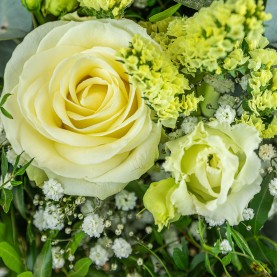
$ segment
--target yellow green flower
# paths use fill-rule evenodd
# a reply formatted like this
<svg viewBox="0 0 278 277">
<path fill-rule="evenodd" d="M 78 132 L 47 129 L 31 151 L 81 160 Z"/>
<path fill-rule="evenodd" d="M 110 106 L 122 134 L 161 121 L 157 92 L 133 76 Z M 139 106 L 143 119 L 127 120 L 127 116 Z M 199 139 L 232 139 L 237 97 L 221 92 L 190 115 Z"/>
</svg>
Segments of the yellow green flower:
<svg viewBox="0 0 278 277">
<path fill-rule="evenodd" d="M 78 1 L 76 0 L 45 0 L 44 2 L 43 0 L 42 11 L 44 15 L 51 14 L 55 16 L 58 16 L 63 15 L 67 13 L 69 13 L 76 9 L 78 6 Z"/>
<path fill-rule="evenodd" d="M 158 224 L 158 231 L 162 230 L 164 226 L 168 226 L 172 222 L 178 220 L 180 216 L 171 201 L 171 196 L 174 190 L 178 188 L 178 184 L 175 183 L 174 179 L 169 178 L 160 181 L 152 183 L 146 192 L 143 199 L 144 205 L 152 214 L 154 218 L 156 226 Z"/>
</svg>

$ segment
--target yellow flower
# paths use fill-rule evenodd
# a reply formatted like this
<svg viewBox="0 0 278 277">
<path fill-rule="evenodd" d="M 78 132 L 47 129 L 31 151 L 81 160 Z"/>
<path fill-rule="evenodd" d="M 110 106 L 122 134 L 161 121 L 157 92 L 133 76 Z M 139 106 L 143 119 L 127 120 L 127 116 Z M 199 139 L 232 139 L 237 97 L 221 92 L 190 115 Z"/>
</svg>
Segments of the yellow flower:
<svg viewBox="0 0 278 277">
<path fill-rule="evenodd" d="M 158 146 L 161 134 L 161 126 L 152 121 L 151 112 L 142 99 L 143 94 L 137 86 L 132 85 L 122 63 L 118 62 L 116 54 L 123 46 L 128 47 L 134 34 L 139 34 L 152 41 L 143 28 L 131 20 L 102 19 L 79 22 L 70 22 L 56 21 L 41 25 L 31 32 L 17 48 L 7 66 L 3 94 L 14 93 L 5 104 L 13 116 L 13 120 L 3 117 L 2 121 L 5 128 L 7 138 L 17 154 L 23 153 L 25 161 L 34 158 L 29 177 L 41 183 L 43 175 L 39 174 L 43 171 L 47 177 L 55 179 L 63 185 L 65 194 L 91 196 L 103 199 L 122 190 L 128 182 L 140 178 L 153 164 L 158 155 Z"/>
<path fill-rule="evenodd" d="M 146 192 L 143 199 L 144 206 L 151 212 L 154 218 L 156 226 L 158 224 L 158 231 L 162 230 L 164 226 L 168 226 L 172 222 L 178 220 L 180 216 L 171 201 L 171 196 L 174 190 L 178 188 L 178 184 L 175 183 L 174 179 L 170 178 L 152 183 Z"/>
<path fill-rule="evenodd" d="M 171 203 L 177 210 L 177 214 L 186 215 L 197 214 L 211 219 L 216 222 L 222 222 L 226 220 L 232 225 L 236 225 L 243 220 L 242 213 L 254 195 L 260 191 L 260 184 L 262 180 L 259 171 L 261 165 L 260 160 L 255 152 L 261 140 L 256 129 L 245 124 L 238 124 L 233 126 L 221 125 L 216 120 L 207 124 L 200 122 L 192 133 L 166 143 L 166 145 L 171 152 L 164 165 L 165 170 L 171 172 L 178 187 L 171 191 L 171 196 L 167 195 L 167 199 L 171 199 Z"/>
</svg>

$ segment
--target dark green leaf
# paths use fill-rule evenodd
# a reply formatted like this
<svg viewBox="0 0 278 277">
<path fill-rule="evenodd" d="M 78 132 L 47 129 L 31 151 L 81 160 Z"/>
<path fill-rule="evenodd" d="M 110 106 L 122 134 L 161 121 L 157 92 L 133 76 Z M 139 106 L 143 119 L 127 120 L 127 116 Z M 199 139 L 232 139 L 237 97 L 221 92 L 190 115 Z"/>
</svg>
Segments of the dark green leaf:
<svg viewBox="0 0 278 277">
<path fill-rule="evenodd" d="M 16 180 L 11 180 L 12 187 L 13 186 L 15 186 L 13 187 L 18 186 L 22 184 L 22 181 Z"/>
<path fill-rule="evenodd" d="M 171 16 L 176 13 L 181 6 L 181 4 L 177 4 L 165 10 L 164 11 L 154 15 L 149 18 L 149 21 L 152 22 L 156 22 L 162 20 Z"/>
<path fill-rule="evenodd" d="M 5 108 L 1 107 L 0 108 L 0 109 L 3 115 L 10 119 L 13 119 L 13 117 Z"/>
<path fill-rule="evenodd" d="M 16 157 L 16 161 L 15 161 L 13 170 L 12 174 L 14 174 L 16 171 L 20 161 L 21 157 L 24 152 L 23 152 Z"/>
<path fill-rule="evenodd" d="M 224 266 L 226 266 L 231 263 L 232 259 L 232 255 L 233 254 L 229 253 L 227 255 L 222 258 L 222 262 Z"/>
<path fill-rule="evenodd" d="M 181 241 L 182 245 L 182 250 L 185 256 L 186 257 L 184 262 L 186 266 L 187 269 L 189 265 L 189 255 L 188 244 L 184 237 L 183 237 Z"/>
<path fill-rule="evenodd" d="M 6 156 L 5 150 L 3 146 L 2 148 L 1 159 L 1 170 L 2 182 L 3 184 L 6 175 L 8 171 L 8 162 Z"/>
<path fill-rule="evenodd" d="M 69 274 L 70 277 L 82 277 L 87 276 L 88 271 L 91 264 L 92 264 L 92 260 L 89 258 L 83 258 L 79 260 L 78 260 L 75 265 L 74 267 L 74 271 L 70 271 Z"/>
<path fill-rule="evenodd" d="M 188 257 L 180 250 L 181 249 L 175 248 L 173 254 L 173 258 L 174 262 L 178 269 L 182 270 L 186 270 L 187 268 L 186 262 L 188 261 Z"/>
<path fill-rule="evenodd" d="M 86 235 L 83 231 L 76 233 L 73 238 L 72 241 L 70 241 L 67 247 L 67 249 L 70 249 L 70 253 L 73 254 L 74 254 L 79 245 L 82 240 Z"/>
<path fill-rule="evenodd" d="M 13 194 L 11 190 L 6 189 L 2 189 L 1 192 L 0 204 L 2 207 L 5 213 L 8 213 L 13 198 Z"/>
<path fill-rule="evenodd" d="M 29 162 L 25 164 L 20 168 L 17 170 L 16 169 L 15 176 L 19 176 L 23 175 L 28 167 L 32 162 L 34 158 L 32 158 Z"/>
<path fill-rule="evenodd" d="M 3 106 L 7 100 L 9 96 L 13 95 L 12 94 L 8 93 L 6 94 L 2 97 L 2 98 L 0 102 L 0 106 Z"/>
<path fill-rule="evenodd" d="M 51 246 L 51 242 L 49 239 L 44 245 L 41 251 L 36 260 L 34 267 L 34 277 L 50 277 L 52 272 L 52 257 Z"/>
<path fill-rule="evenodd" d="M 237 245 L 241 250 L 243 253 L 247 253 L 250 257 L 254 258 L 252 251 L 250 249 L 248 244 L 244 238 L 240 233 L 235 230 L 231 228 L 231 234 L 234 240 Z"/>
<path fill-rule="evenodd" d="M 33 273 L 30 271 L 26 271 L 22 273 L 18 275 L 16 276 L 18 277 L 33 277 Z"/>
<path fill-rule="evenodd" d="M 22 217 L 26 218 L 26 209 L 24 199 L 24 190 L 22 185 L 21 185 L 13 188 L 13 202 L 15 206 L 20 213 Z"/>
<path fill-rule="evenodd" d="M 240 271 L 242 269 L 242 265 L 237 255 L 236 254 L 232 254 L 231 258 L 233 259 L 231 261 L 234 266 L 235 266 L 238 271 Z"/>
<path fill-rule="evenodd" d="M 190 271 L 194 270 L 199 264 L 204 264 L 205 259 L 205 255 L 204 253 L 200 253 L 195 256 L 194 257 L 190 265 Z"/>
<path fill-rule="evenodd" d="M 157 231 L 154 227 L 153 230 L 153 234 L 155 238 L 155 239 L 159 245 L 163 245 L 164 242 L 163 241 L 162 233 Z"/>
<path fill-rule="evenodd" d="M 269 175 L 267 175 L 264 179 L 261 185 L 261 190 L 253 199 L 250 204 L 250 208 L 252 208 L 253 209 L 255 214 L 253 219 L 250 221 L 248 225 L 252 226 L 252 228 L 251 232 L 255 235 L 258 233 L 268 219 L 268 214 L 273 202 L 273 196 L 270 195 L 268 187 L 270 181 L 272 180 L 273 176 Z"/>
<path fill-rule="evenodd" d="M 207 253 L 205 256 L 205 265 L 207 270 L 212 276 L 217 277 L 214 273 L 211 267 L 210 258 L 209 260 L 209 256 Z"/>
<path fill-rule="evenodd" d="M 6 242 L 1 242 L 0 245 L 0 256 L 2 259 L 5 265 L 11 270 L 17 273 L 19 273 L 23 271 L 24 269 L 24 267 L 20 257 L 20 255 L 15 249 L 13 246 Z"/>
</svg>

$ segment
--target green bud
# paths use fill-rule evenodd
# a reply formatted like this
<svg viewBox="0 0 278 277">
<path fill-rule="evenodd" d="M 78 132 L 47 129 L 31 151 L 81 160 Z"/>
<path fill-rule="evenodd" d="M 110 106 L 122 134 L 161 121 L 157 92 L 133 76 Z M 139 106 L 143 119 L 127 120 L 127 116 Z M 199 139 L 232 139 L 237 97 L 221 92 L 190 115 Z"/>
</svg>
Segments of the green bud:
<svg viewBox="0 0 278 277">
<path fill-rule="evenodd" d="M 30 12 L 36 11 L 40 9 L 41 1 L 42 0 L 21 0 L 22 4 L 30 11 L 32 11 Z"/>
<path fill-rule="evenodd" d="M 45 0 L 42 7 L 42 12 L 44 15 L 45 16 L 49 14 L 51 14 L 58 17 L 58 16 L 66 14 L 74 11 L 78 6 L 78 1 L 76 0 Z"/>
<path fill-rule="evenodd" d="M 200 107 L 203 115 L 207 117 L 212 117 L 218 107 L 218 100 L 220 96 L 220 92 L 219 94 L 213 87 L 208 84 L 204 83 L 202 83 L 197 89 L 198 96 L 203 96 L 204 98 L 205 99 L 201 102 L 200 103 Z"/>
</svg>

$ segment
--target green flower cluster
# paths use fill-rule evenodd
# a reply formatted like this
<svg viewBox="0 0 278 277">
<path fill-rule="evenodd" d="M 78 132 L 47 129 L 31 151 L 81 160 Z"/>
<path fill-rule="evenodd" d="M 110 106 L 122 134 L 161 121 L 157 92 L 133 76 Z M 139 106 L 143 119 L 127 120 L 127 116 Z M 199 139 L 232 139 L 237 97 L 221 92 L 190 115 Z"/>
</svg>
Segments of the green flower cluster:
<svg viewBox="0 0 278 277">
<path fill-rule="evenodd" d="M 193 91 L 191 92 L 188 80 L 185 78 L 183 74 L 180 74 L 176 66 L 172 63 L 170 59 L 157 44 L 138 35 L 135 35 L 129 47 L 130 48 L 123 48 L 119 54 L 122 61 L 124 62 L 126 70 L 131 77 L 131 81 L 141 90 L 148 105 L 155 111 L 158 118 L 164 126 L 173 128 L 180 113 L 188 115 L 193 111 L 197 110 L 198 103 L 203 99 L 202 97 L 196 98 Z"/>
<path fill-rule="evenodd" d="M 124 11 L 132 2 L 132 0 L 125 0 L 121 1 L 117 0 L 98 0 L 100 1 L 94 0 L 77 0 L 80 2 L 80 6 L 81 8 L 79 12 L 84 15 L 95 16 L 98 18 L 119 18 L 123 16 Z"/>
<path fill-rule="evenodd" d="M 241 66 L 247 62 L 248 58 L 248 51 L 267 46 L 267 39 L 262 36 L 263 31 L 262 22 L 272 17 L 264 12 L 263 1 L 259 0 L 257 4 L 255 0 L 229 0 L 227 1 L 214 1 L 210 7 L 202 9 L 192 17 L 188 18 L 182 18 L 176 17 L 154 26 L 148 29 L 156 41 L 160 43 L 165 50 L 170 54 L 172 60 L 178 65 L 182 67 L 185 74 L 195 75 L 196 73 L 206 71 L 206 72 L 220 74 L 224 72 L 229 71 Z M 159 27 L 164 25 L 168 23 L 167 29 Z"/>
</svg>

